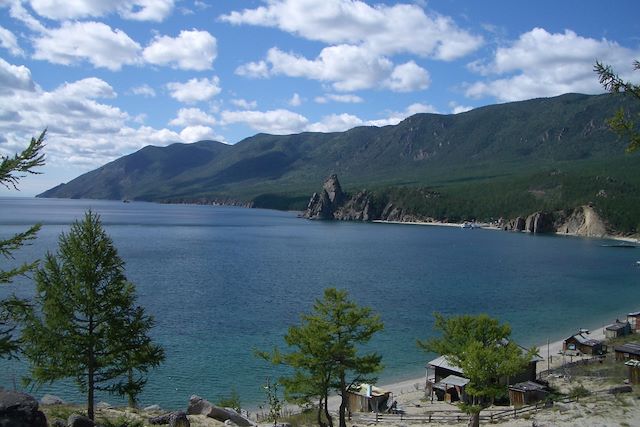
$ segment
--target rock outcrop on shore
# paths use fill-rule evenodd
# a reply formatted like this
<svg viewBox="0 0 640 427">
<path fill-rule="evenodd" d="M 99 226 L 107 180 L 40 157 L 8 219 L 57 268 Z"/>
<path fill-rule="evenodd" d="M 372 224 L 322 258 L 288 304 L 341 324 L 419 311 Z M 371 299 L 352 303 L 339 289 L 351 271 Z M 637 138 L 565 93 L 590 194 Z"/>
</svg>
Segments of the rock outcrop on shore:
<svg viewBox="0 0 640 427">
<path fill-rule="evenodd" d="M 0 426 L 25 427 L 47 427 L 47 421 L 44 413 L 39 410 L 39 405 L 36 399 L 25 393 L 14 391 L 0 391 Z"/>
<path fill-rule="evenodd" d="M 606 237 L 612 235 L 604 222 L 592 207 L 585 205 L 569 211 L 546 212 L 542 211 L 533 213 L 525 218 L 519 217 L 510 220 L 505 223 L 502 228 L 509 231 L 518 231 L 534 233 L 554 233 L 588 237 Z"/>
<path fill-rule="evenodd" d="M 313 194 L 302 217 L 315 220 L 372 221 L 376 220 L 395 222 L 422 222 L 429 223 L 436 222 L 435 218 L 428 217 L 411 211 L 397 204 L 393 201 L 383 199 L 368 190 L 362 190 L 351 196 L 344 193 L 336 174 L 333 174 L 326 179 L 320 192 Z M 526 232 L 534 234 L 549 233 L 554 233 L 588 237 L 616 237 L 615 233 L 607 227 L 605 223 L 592 206 L 585 205 L 570 210 L 549 212 L 545 211 L 534 212 L 527 216 L 521 216 L 500 222 L 499 227 L 504 230 Z M 435 192 L 425 192 L 425 198 L 436 198 L 440 195 Z"/>
</svg>

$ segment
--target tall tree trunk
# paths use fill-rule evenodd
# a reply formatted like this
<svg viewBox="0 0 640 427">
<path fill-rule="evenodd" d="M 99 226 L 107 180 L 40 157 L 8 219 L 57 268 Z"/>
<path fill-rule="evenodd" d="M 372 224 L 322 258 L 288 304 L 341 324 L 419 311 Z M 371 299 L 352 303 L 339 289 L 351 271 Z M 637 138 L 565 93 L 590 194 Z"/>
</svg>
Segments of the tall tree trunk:
<svg viewBox="0 0 640 427">
<path fill-rule="evenodd" d="M 128 401 L 128 405 L 131 409 L 136 408 L 136 396 L 132 390 L 131 388 L 127 391 Z M 133 370 L 130 368 L 128 371 L 128 378 L 129 386 L 130 388 L 132 383 L 133 385 Z"/>
<path fill-rule="evenodd" d="M 471 414 L 468 422 L 468 427 L 479 427 L 480 425 L 480 420 L 479 416 L 480 414 L 479 412 L 475 412 Z"/>
<path fill-rule="evenodd" d="M 319 402 L 317 414 L 317 418 L 318 426 L 323 427 L 325 427 L 325 425 L 322 419 L 323 409 L 324 411 L 323 397 L 321 396 L 319 400 Z"/>
<path fill-rule="evenodd" d="M 329 411 L 328 404 L 328 393 L 324 395 L 325 403 L 324 408 L 325 412 L 325 416 L 329 427 L 333 427 L 333 420 L 331 415 Z"/>
<path fill-rule="evenodd" d="M 93 342 L 94 324 L 92 316 L 89 316 L 89 320 L 88 333 L 90 340 L 88 352 L 87 368 L 87 372 L 88 376 L 87 381 L 88 392 L 87 399 L 87 416 L 92 420 L 94 420 L 94 390 L 95 360 Z"/>
<path fill-rule="evenodd" d="M 346 427 L 346 417 L 345 415 L 348 401 L 347 390 L 346 382 L 344 374 L 342 374 L 340 380 L 340 387 L 341 401 L 339 409 L 339 427 Z"/>
</svg>

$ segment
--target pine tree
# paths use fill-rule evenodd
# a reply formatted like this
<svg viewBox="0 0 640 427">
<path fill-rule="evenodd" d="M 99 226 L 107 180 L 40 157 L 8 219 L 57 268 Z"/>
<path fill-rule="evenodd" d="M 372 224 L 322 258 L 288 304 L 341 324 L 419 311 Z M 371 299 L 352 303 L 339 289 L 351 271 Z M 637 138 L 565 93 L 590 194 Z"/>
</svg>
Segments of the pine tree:
<svg viewBox="0 0 640 427">
<path fill-rule="evenodd" d="M 12 157 L 2 156 L 0 163 L 0 183 L 7 188 L 17 190 L 19 180 L 29 174 L 39 174 L 34 169 L 44 165 L 44 156 L 43 152 L 46 130 L 37 138 L 32 138 L 29 145 L 21 152 Z M 0 358 L 12 358 L 19 352 L 19 341 L 13 335 L 16 325 L 14 318 L 15 313 L 23 310 L 26 305 L 26 301 L 15 298 L 10 298 L 0 301 Z M 36 238 L 41 225 L 37 224 L 25 231 L 14 235 L 4 240 L 0 240 L 0 254 L 7 259 L 13 259 L 13 253 Z M 0 269 L 0 284 L 10 284 L 16 276 L 24 275 L 34 269 L 37 265 L 37 261 L 32 261 L 7 270 Z"/>
<path fill-rule="evenodd" d="M 513 376 L 523 371 L 526 366 L 537 353 L 535 347 L 524 354 L 521 348 L 510 340 L 511 328 L 508 324 L 502 324 L 497 320 L 485 314 L 474 316 L 468 315 L 446 318 L 436 312 L 435 317 L 435 329 L 441 332 L 442 336 L 425 341 L 418 341 L 418 346 L 426 351 L 438 353 L 446 357 L 452 363 L 462 369 L 464 376 L 470 380 L 464 391 L 473 399 L 471 403 L 462 407 L 472 416 L 469 425 L 479 426 L 479 414 L 481 410 L 493 403 L 494 399 L 506 393 L 506 386 L 501 384 L 500 379 Z"/>
<path fill-rule="evenodd" d="M 287 397 L 299 403 L 317 401 L 317 421 L 320 426 L 324 426 L 324 419 L 333 427 L 332 418 L 328 411 L 327 404 L 329 393 L 334 389 L 342 397 L 339 409 L 339 427 L 345 427 L 348 402 L 347 390 L 357 383 L 375 381 L 371 376 L 382 369 L 381 356 L 376 353 L 359 354 L 359 346 L 368 342 L 375 333 L 383 329 L 383 324 L 378 315 L 373 314 L 370 308 L 360 306 L 349 300 L 347 292 L 330 287 L 324 291 L 324 298 L 316 300 L 311 314 L 302 314 L 300 325 L 290 327 L 284 339 L 291 350 L 288 354 L 277 350 L 269 355 L 262 354 L 273 362 L 290 366 L 294 370 L 293 374 L 280 380 L 284 386 Z"/>
<path fill-rule="evenodd" d="M 596 61 L 594 71 L 598 74 L 601 85 L 608 91 L 612 93 L 622 93 L 633 96 L 638 101 L 640 101 L 640 86 L 629 81 L 624 81 L 619 75 L 615 73 L 611 66 Z M 627 115 L 624 109 L 620 108 L 613 117 L 607 121 L 612 130 L 622 138 L 628 139 L 629 143 L 626 150 L 628 152 L 633 152 L 640 149 L 640 130 L 636 121 Z M 633 63 L 634 70 L 640 70 L 640 62 L 636 60 Z"/>
<path fill-rule="evenodd" d="M 145 373 L 151 368 L 159 365 L 164 359 L 163 349 L 152 342 L 148 335 L 154 320 L 144 313 L 143 308 L 135 305 L 135 287 L 124 276 L 124 264 L 111 240 L 102 227 L 99 216 L 89 211 L 82 222 L 75 221 L 68 234 L 60 235 L 57 255 L 48 253 L 43 267 L 37 270 L 35 278 L 37 286 L 35 304 L 41 311 L 31 311 L 23 333 L 24 351 L 31 363 L 31 381 L 37 384 L 49 383 L 64 378 L 73 378 L 81 391 L 87 393 L 87 415 L 94 419 L 94 395 L 97 390 L 128 396 L 131 404 L 145 385 Z"/>
</svg>

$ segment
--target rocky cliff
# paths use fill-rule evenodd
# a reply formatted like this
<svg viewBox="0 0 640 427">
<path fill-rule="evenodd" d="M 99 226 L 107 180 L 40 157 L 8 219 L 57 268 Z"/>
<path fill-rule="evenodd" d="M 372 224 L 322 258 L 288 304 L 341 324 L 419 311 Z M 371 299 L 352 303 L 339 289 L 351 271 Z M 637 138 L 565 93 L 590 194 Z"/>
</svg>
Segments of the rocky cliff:
<svg viewBox="0 0 640 427">
<path fill-rule="evenodd" d="M 397 203 L 367 190 L 362 190 L 351 196 L 344 193 L 336 174 L 333 174 L 326 179 L 320 192 L 314 193 L 309 202 L 306 211 L 301 215 L 305 218 L 313 219 L 359 221 L 370 221 L 377 220 L 397 222 L 435 222 L 434 218 L 428 217 L 412 211 L 401 206 Z M 535 234 L 546 233 L 554 233 L 590 237 L 608 237 L 614 234 L 600 217 L 593 207 L 585 205 L 571 210 L 554 212 L 542 211 L 535 212 L 527 216 L 520 216 L 504 222 L 501 226 L 502 230 L 527 232 Z M 425 198 L 439 198 L 438 192 L 425 192 Z"/>
<path fill-rule="evenodd" d="M 506 222 L 503 227 L 504 230 L 515 231 L 521 231 L 535 233 L 555 233 L 589 237 L 605 237 L 611 235 L 604 222 L 593 208 L 585 205 L 574 209 L 568 212 L 563 211 L 551 212 L 536 212 L 526 217 L 517 217 Z"/>
<path fill-rule="evenodd" d="M 313 194 L 302 217 L 309 219 L 341 220 L 350 221 L 369 221 L 378 220 L 400 222 L 433 222 L 435 219 L 414 213 L 396 205 L 394 202 L 379 196 L 368 190 L 362 190 L 351 196 L 343 192 L 337 176 L 333 174 L 326 179 L 320 192 Z"/>
</svg>

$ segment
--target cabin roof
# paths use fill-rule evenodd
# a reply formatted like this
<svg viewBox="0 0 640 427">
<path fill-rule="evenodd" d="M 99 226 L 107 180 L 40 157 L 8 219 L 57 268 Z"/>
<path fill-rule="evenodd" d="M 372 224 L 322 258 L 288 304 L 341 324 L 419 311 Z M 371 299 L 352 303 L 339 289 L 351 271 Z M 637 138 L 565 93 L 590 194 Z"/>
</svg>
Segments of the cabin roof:
<svg viewBox="0 0 640 427">
<path fill-rule="evenodd" d="M 351 393 L 362 396 L 369 397 L 377 397 L 386 395 L 391 393 L 391 392 L 375 386 L 365 383 L 361 383 L 361 384 L 353 386 L 348 390 Z M 371 388 L 370 395 L 366 393 L 369 386 Z"/>
<path fill-rule="evenodd" d="M 601 341 L 589 338 L 580 333 L 578 333 L 566 339 L 565 341 L 569 340 L 573 338 L 574 339 L 579 343 L 586 346 L 593 347 L 601 344 L 602 342 Z"/>
<path fill-rule="evenodd" d="M 449 361 L 446 356 L 441 356 L 427 363 L 429 366 L 442 368 L 451 371 L 463 374 L 463 372 L 461 368 L 454 364 Z"/>
<path fill-rule="evenodd" d="M 640 342 L 631 342 L 619 346 L 615 346 L 615 352 L 628 353 L 638 355 L 640 355 Z"/>
<path fill-rule="evenodd" d="M 471 381 L 469 379 L 454 375 L 450 375 L 440 380 L 439 383 L 448 385 L 455 386 L 463 387 Z"/>
<path fill-rule="evenodd" d="M 628 313 L 628 316 L 635 317 L 636 317 L 640 316 L 640 311 L 636 311 L 638 312 L 634 312 Z"/>
<path fill-rule="evenodd" d="M 613 331 L 618 331 L 626 328 L 630 326 L 631 325 L 627 322 L 617 322 L 610 325 L 606 326 L 606 330 Z"/>
</svg>

